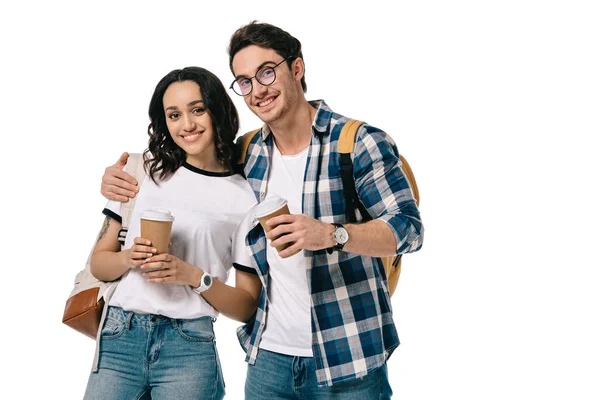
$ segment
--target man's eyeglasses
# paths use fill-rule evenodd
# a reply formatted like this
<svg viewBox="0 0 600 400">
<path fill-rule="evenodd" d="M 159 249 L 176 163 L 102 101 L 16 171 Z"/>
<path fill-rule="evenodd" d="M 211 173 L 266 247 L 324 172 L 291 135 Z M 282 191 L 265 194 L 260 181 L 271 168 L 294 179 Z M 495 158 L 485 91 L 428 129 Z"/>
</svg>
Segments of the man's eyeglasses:
<svg viewBox="0 0 600 400">
<path fill-rule="evenodd" d="M 261 85 L 266 86 L 272 85 L 276 81 L 276 76 L 275 69 L 285 61 L 294 57 L 290 57 L 285 59 L 284 59 L 274 66 L 266 66 L 259 69 L 256 73 L 254 77 L 248 78 L 244 77 L 240 77 L 233 81 L 230 87 L 236 94 L 242 96 L 246 96 L 250 94 L 253 90 L 252 79 L 256 79 Z"/>
</svg>

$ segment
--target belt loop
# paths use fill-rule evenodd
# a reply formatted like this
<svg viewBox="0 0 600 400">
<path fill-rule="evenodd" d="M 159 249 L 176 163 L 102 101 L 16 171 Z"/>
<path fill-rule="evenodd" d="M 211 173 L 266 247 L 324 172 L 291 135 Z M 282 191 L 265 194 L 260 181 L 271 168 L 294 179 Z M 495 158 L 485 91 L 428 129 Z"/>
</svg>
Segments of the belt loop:
<svg viewBox="0 0 600 400">
<path fill-rule="evenodd" d="M 126 318 L 125 326 L 128 331 L 131 330 L 131 321 L 133 316 L 133 312 L 129 311 Z"/>
<path fill-rule="evenodd" d="M 174 330 L 178 330 L 178 320 L 174 318 L 169 318 L 171 322 L 172 327 Z"/>
</svg>

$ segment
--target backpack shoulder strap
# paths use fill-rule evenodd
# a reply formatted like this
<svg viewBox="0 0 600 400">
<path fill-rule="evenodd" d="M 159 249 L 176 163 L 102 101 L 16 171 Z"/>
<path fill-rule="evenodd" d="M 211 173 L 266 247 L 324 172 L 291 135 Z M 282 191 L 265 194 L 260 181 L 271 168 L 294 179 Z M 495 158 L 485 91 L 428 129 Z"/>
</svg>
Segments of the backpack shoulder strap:
<svg viewBox="0 0 600 400">
<path fill-rule="evenodd" d="M 361 125 L 366 122 L 349 119 L 343 128 L 339 138 L 338 149 L 340 155 L 342 180 L 347 207 L 346 212 L 349 222 L 357 222 L 353 211 L 358 208 L 364 220 L 368 220 L 372 219 L 360 201 L 356 192 L 353 174 L 353 167 L 351 155 L 354 151 L 356 133 Z M 418 207 L 420 200 L 420 196 L 418 186 L 412 170 L 407 160 L 400 154 L 403 173 L 405 174 Z"/>
<path fill-rule="evenodd" d="M 247 152 L 249 145 L 252 140 L 261 129 L 259 128 L 246 133 L 237 140 L 237 144 L 239 149 L 239 154 L 238 165 L 243 165 L 245 162 Z"/>
<path fill-rule="evenodd" d="M 338 152 L 341 154 L 352 154 L 354 150 L 355 141 L 355 137 L 359 127 L 366 122 L 350 119 L 344 125 L 340 134 L 338 145 Z"/>
<path fill-rule="evenodd" d="M 355 210 L 358 209 L 364 221 L 373 219 L 361 203 L 356 190 L 353 172 L 353 168 L 352 155 L 354 151 L 356 134 L 360 126 L 366 123 L 362 121 L 354 120 L 350 119 L 344 124 L 338 140 L 338 152 L 340 155 L 340 167 L 342 182 L 344 197 L 346 205 L 346 217 L 349 222 L 357 222 Z"/>
<path fill-rule="evenodd" d="M 127 161 L 126 168 L 127 172 L 135 178 L 140 186 L 140 188 L 145 178 L 144 159 L 142 154 L 138 153 L 130 153 Z M 137 194 L 135 198 L 130 199 L 126 202 L 122 203 L 120 208 L 122 221 L 121 223 L 122 227 L 119 232 L 118 239 L 122 246 L 124 244 L 126 235 L 131 219 L 131 215 L 137 198 Z"/>
</svg>

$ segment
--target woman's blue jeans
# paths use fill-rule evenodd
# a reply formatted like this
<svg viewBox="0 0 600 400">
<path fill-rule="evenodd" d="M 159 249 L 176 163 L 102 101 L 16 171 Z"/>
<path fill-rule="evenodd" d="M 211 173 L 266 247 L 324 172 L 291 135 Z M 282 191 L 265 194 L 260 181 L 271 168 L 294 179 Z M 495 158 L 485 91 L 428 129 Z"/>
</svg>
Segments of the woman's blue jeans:
<svg viewBox="0 0 600 400">
<path fill-rule="evenodd" d="M 110 307 L 101 335 L 99 365 L 98 371 L 90 374 L 84 399 L 122 400 L 150 398 L 155 399 L 223 399 L 225 391 L 221 368 L 215 344 L 212 318 L 206 317 L 190 320 L 171 319 L 163 316 L 149 314 L 143 315 L 125 311 L 116 307 Z"/>
</svg>

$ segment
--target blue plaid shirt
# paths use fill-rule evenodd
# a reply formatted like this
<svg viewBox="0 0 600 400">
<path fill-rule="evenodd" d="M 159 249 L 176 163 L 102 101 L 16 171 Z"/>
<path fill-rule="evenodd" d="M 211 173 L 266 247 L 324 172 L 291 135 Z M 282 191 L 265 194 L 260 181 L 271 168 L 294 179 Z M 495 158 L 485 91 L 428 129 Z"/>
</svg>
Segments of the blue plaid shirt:
<svg viewBox="0 0 600 400">
<path fill-rule="evenodd" d="M 343 252 L 328 254 L 326 250 L 312 251 L 305 250 L 305 256 L 311 257 L 311 268 L 306 272 L 311 297 L 312 349 L 317 368 L 317 378 L 320 386 L 330 386 L 336 383 L 357 379 L 382 366 L 399 343 L 397 332 L 392 318 L 392 309 L 385 272 L 380 259 Z M 395 235 L 397 254 L 418 251 L 422 245 L 423 231 L 420 215 L 407 180 L 401 169 L 399 154 L 393 141 L 387 134 L 369 125 L 364 125 L 358 130 L 353 158 L 356 189 L 365 208 L 373 218 L 386 222 Z M 348 118 L 332 112 L 323 100 L 310 103 L 318 110 L 312 128 L 313 135 L 310 144 L 303 188 L 303 213 L 321 221 L 329 223 L 346 223 L 346 215 L 337 144 L 342 127 Z M 254 365 L 265 324 L 268 307 L 267 296 L 269 285 L 265 235 L 261 225 L 257 223 L 247 235 L 247 244 L 253 256 L 253 263 L 263 284 L 257 312 L 252 320 L 237 331 L 240 342 L 247 353 L 246 361 Z M 269 165 L 273 147 L 273 138 L 266 124 L 250 143 L 246 157 L 244 172 L 259 202 L 266 198 Z"/>
</svg>

